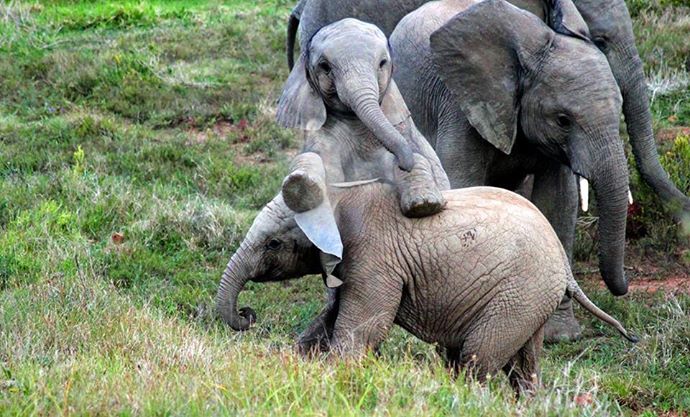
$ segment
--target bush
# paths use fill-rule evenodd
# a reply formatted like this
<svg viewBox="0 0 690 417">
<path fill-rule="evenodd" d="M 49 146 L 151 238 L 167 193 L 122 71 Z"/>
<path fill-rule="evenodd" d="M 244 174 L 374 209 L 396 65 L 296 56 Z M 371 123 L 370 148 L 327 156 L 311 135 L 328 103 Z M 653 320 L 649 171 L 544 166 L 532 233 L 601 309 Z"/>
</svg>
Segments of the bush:
<svg viewBox="0 0 690 417">
<path fill-rule="evenodd" d="M 636 240 L 645 249 L 651 249 L 667 253 L 677 246 L 681 239 L 688 239 L 686 227 L 678 227 L 670 218 L 666 210 L 661 204 L 653 190 L 642 180 L 640 174 L 635 170 L 631 170 L 631 187 L 636 202 L 631 208 L 628 223 L 628 233 L 629 237 Z M 680 135 L 673 142 L 670 148 L 660 155 L 660 161 L 672 181 L 683 194 L 690 195 L 690 136 Z"/>
<path fill-rule="evenodd" d="M 687 0 L 627 0 L 626 2 L 631 16 L 634 18 L 638 16 L 645 11 L 655 11 L 662 12 L 665 8 L 673 6 L 689 6 Z"/>
</svg>

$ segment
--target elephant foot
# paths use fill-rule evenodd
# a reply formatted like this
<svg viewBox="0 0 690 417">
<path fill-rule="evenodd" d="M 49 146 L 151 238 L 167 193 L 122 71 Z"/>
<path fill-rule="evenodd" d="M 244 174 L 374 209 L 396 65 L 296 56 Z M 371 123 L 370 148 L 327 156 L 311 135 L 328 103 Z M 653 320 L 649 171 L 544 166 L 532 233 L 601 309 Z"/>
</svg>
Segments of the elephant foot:
<svg viewBox="0 0 690 417">
<path fill-rule="evenodd" d="M 443 210 L 446 202 L 435 181 L 432 172 L 429 162 L 422 155 L 415 154 L 415 164 L 413 168 L 410 172 L 399 171 L 398 186 L 400 193 L 400 201 L 402 213 L 407 217 L 416 218 L 429 216 L 438 213 Z"/>
<path fill-rule="evenodd" d="M 331 351 L 331 344 L 335 322 L 338 314 L 339 306 L 336 289 L 328 289 L 328 301 L 326 306 L 320 313 L 299 336 L 295 348 L 296 352 L 302 356 L 307 357 L 312 357 L 321 353 L 325 353 Z"/>
<path fill-rule="evenodd" d="M 299 335 L 295 348 L 296 352 L 303 357 L 312 357 L 322 353 L 328 353 L 331 349 L 331 342 L 333 329 L 323 317 L 318 317 L 306 330 Z"/>
<path fill-rule="evenodd" d="M 544 342 L 548 343 L 569 342 L 574 341 L 579 339 L 581 335 L 581 326 L 574 316 L 572 305 L 572 300 L 568 297 L 564 297 L 557 309 L 548 320 L 544 328 Z"/>
<path fill-rule="evenodd" d="M 297 342 L 295 346 L 295 351 L 301 356 L 307 358 L 311 358 L 321 353 L 326 353 L 330 351 L 330 347 L 329 342 L 327 338 L 322 338 L 308 339 L 300 338 Z"/>
</svg>

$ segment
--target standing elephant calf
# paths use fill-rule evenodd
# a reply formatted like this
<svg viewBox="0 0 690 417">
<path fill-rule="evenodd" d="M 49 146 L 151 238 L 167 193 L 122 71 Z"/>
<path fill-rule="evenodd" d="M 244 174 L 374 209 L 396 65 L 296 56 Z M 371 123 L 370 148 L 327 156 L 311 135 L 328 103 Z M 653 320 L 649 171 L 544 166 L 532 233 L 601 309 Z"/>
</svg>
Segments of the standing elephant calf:
<svg viewBox="0 0 690 417">
<path fill-rule="evenodd" d="M 442 212 L 434 216 L 418 219 L 407 218 L 400 213 L 393 187 L 379 182 L 327 185 L 323 162 L 316 153 L 303 153 L 295 159 L 292 170 L 283 183 L 282 192 L 261 211 L 238 250 L 230 260 L 221 282 L 216 306 L 222 318 L 236 330 L 246 330 L 256 315 L 247 307 L 236 312 L 237 296 L 248 280 L 261 282 L 286 279 L 322 272 L 328 285 L 338 287 L 334 320 L 316 324 L 328 326 L 329 348 L 341 354 L 358 354 L 381 343 L 394 322 L 420 338 L 445 348 L 447 364 L 456 368 L 467 367 L 480 379 L 503 368 L 516 391 L 533 388 L 538 376 L 538 360 L 543 338 L 543 326 L 567 291 L 589 311 L 614 327 L 630 340 L 635 341 L 619 323 L 588 300 L 571 275 L 567 257 L 555 233 L 545 218 L 530 202 L 514 193 L 490 187 L 469 188 L 443 192 L 448 204 Z"/>
</svg>

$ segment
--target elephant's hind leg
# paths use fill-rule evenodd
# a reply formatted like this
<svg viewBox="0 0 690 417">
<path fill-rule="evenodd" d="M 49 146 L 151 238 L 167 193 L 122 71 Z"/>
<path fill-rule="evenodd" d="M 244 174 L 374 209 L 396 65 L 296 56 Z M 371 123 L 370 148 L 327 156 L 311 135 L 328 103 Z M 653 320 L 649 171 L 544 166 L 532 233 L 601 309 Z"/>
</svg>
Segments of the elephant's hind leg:
<svg viewBox="0 0 690 417">
<path fill-rule="evenodd" d="M 492 332 L 492 325 L 490 321 L 486 324 L 475 328 L 471 333 L 467 335 L 461 347 L 453 348 L 446 348 L 444 357 L 445 363 L 455 378 L 460 374 L 460 370 L 464 370 L 466 379 L 484 383 L 489 375 L 497 373 L 506 362 L 515 355 L 519 345 L 510 342 L 515 339 L 513 334 L 498 335 Z"/>
<path fill-rule="evenodd" d="M 518 288 L 512 285 L 498 294 L 494 295 L 492 299 L 476 317 L 476 321 L 464 337 L 463 344 L 457 360 L 460 368 L 465 369 L 466 374 L 480 382 L 484 381 L 488 375 L 494 375 L 502 370 L 506 364 L 515 358 L 523 358 L 515 366 L 528 376 L 537 371 L 535 362 L 530 359 L 538 357 L 529 352 L 540 352 L 543 336 L 543 324 L 546 320 L 546 316 L 540 313 L 537 305 L 533 302 Z M 514 279 L 514 283 L 525 282 L 521 279 Z"/>
<path fill-rule="evenodd" d="M 543 344 L 544 332 L 544 326 L 542 326 L 509 361 L 503 368 L 510 381 L 511 385 L 516 392 L 516 396 L 533 394 L 540 384 L 539 379 L 540 372 L 539 367 L 539 358 Z"/>
</svg>

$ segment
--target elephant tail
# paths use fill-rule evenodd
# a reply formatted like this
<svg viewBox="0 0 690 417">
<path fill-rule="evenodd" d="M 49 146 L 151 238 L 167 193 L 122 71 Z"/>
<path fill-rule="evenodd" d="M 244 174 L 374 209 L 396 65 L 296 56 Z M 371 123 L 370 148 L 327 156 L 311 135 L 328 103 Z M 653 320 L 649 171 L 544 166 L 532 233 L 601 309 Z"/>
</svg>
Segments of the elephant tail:
<svg viewBox="0 0 690 417">
<path fill-rule="evenodd" d="M 292 70 L 294 66 L 294 51 L 297 31 L 300 23 L 299 15 L 293 11 L 290 16 L 288 22 L 287 32 L 286 49 L 288 65 L 290 70 Z"/>
<path fill-rule="evenodd" d="M 608 324 L 617 330 L 628 340 L 633 343 L 637 343 L 640 339 L 636 336 L 628 333 L 628 331 L 624 328 L 620 322 L 602 310 L 591 301 L 582 290 L 574 278 L 574 277 L 569 267 L 568 270 L 568 274 L 567 291 L 571 297 L 577 301 L 580 305 L 600 320 Z"/>
</svg>

